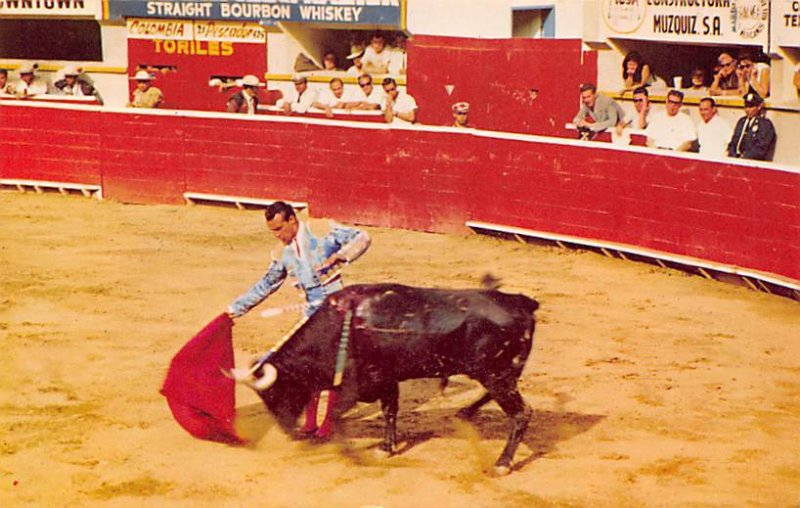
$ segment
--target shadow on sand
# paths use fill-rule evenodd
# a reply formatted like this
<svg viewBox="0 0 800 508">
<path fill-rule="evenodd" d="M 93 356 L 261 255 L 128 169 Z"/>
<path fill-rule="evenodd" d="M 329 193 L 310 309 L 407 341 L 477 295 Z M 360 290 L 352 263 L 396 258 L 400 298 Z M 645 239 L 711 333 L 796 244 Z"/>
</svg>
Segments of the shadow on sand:
<svg viewBox="0 0 800 508">
<path fill-rule="evenodd" d="M 394 455 L 403 455 L 413 448 L 434 438 L 450 438 L 498 441 L 497 454 L 501 451 L 509 431 L 509 419 L 494 402 L 487 404 L 470 420 L 462 420 L 456 416 L 457 410 L 478 399 L 483 392 L 475 382 L 451 380 L 443 396 L 439 390 L 438 380 L 413 380 L 401 383 L 401 396 L 397 427 L 398 431 L 398 448 Z M 606 416 L 571 412 L 538 410 L 534 409 L 530 425 L 522 443 L 530 451 L 526 456 L 523 447 L 517 452 L 514 469 L 520 469 L 556 449 L 558 443 L 588 431 Z M 360 404 L 346 413 L 338 426 L 336 440 L 342 447 L 340 451 L 348 455 L 355 451 L 351 446 L 344 444 L 346 439 L 364 439 L 376 441 L 368 448 L 377 448 L 383 439 L 384 422 L 379 403 Z M 256 443 L 277 424 L 261 403 L 237 408 L 237 431 L 251 443 Z"/>
</svg>

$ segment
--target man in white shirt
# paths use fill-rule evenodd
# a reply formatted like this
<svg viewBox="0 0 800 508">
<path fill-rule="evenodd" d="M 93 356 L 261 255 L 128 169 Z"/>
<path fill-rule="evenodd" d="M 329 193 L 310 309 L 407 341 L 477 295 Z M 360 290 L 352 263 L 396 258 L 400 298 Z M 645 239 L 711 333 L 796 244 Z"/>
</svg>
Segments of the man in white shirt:
<svg viewBox="0 0 800 508">
<path fill-rule="evenodd" d="M 318 98 L 313 104 L 314 107 L 325 110 L 326 116 L 331 117 L 333 116 L 332 108 L 343 109 L 349 104 L 357 101 L 350 92 L 345 91 L 342 79 L 338 78 L 333 78 L 329 84 L 329 89 L 323 91 L 319 94 Z"/>
<path fill-rule="evenodd" d="M 382 84 L 385 95 L 384 118 L 387 123 L 402 124 L 412 124 L 416 122 L 417 112 L 418 107 L 414 98 L 410 95 L 406 93 L 401 94 L 396 82 L 393 78 L 388 77 L 383 80 Z"/>
<path fill-rule="evenodd" d="M 387 73 L 392 59 L 393 52 L 387 48 L 384 36 L 377 32 L 372 38 L 370 44 L 365 50 L 362 60 L 364 72 L 375 74 L 383 74 Z"/>
<path fill-rule="evenodd" d="M 719 116 L 714 99 L 707 97 L 700 100 L 699 105 L 699 113 L 701 120 L 697 127 L 697 137 L 699 144 L 699 153 L 710 157 L 719 158 L 724 158 L 727 154 L 727 148 L 733 132 L 732 126 Z"/>
<path fill-rule="evenodd" d="M 647 146 L 678 151 L 688 151 L 697 137 L 695 127 L 689 116 L 680 112 L 683 102 L 684 93 L 673 89 L 668 92 L 667 99 L 664 112 L 655 113 L 652 117 L 646 130 Z"/>
<path fill-rule="evenodd" d="M 293 113 L 302 114 L 306 113 L 317 99 L 317 92 L 308 88 L 307 77 L 300 75 L 295 75 L 292 79 L 294 86 L 295 92 L 287 94 L 287 96 L 276 103 L 276 105 L 282 108 L 285 114 L 289 114 Z"/>
<path fill-rule="evenodd" d="M 36 66 L 32 64 L 23 64 L 19 69 L 19 73 L 20 79 L 13 85 L 17 94 L 21 96 L 31 96 L 48 93 L 49 89 L 48 83 L 40 77 L 35 75 Z"/>
<path fill-rule="evenodd" d="M 347 74 L 357 76 L 363 73 L 363 60 L 364 51 L 363 46 L 353 45 L 351 48 L 351 52 L 346 58 L 352 62 L 351 66 L 347 68 Z"/>
<path fill-rule="evenodd" d="M 382 109 L 381 108 L 385 101 L 385 95 L 382 89 L 374 86 L 372 76 L 368 74 L 361 74 L 358 79 L 359 92 L 356 93 L 356 98 L 354 102 L 348 103 L 346 107 L 355 109 L 372 110 Z"/>
</svg>

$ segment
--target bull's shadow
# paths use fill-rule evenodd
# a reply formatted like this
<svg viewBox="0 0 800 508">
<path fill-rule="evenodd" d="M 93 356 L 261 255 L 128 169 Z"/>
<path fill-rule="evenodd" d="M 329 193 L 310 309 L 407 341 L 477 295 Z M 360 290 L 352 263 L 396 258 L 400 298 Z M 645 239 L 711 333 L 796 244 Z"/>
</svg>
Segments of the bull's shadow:
<svg viewBox="0 0 800 508">
<path fill-rule="evenodd" d="M 484 391 L 477 383 L 459 378 L 451 379 L 446 391 L 441 395 L 438 380 L 413 380 L 400 383 L 400 407 L 397 424 L 399 447 L 396 453 L 402 455 L 418 445 L 435 438 L 456 438 L 505 441 L 509 431 L 509 419 L 495 403 L 489 403 L 476 413 L 465 426 L 465 421 L 456 416 L 457 411 L 478 399 Z M 527 432 L 522 442 L 528 449 L 521 448 L 517 453 L 514 469 L 519 469 L 554 450 L 559 443 L 587 431 L 602 420 L 606 416 L 569 412 L 537 410 L 534 406 L 533 415 Z M 377 448 L 383 439 L 385 426 L 379 403 L 369 404 L 360 404 L 345 414 L 338 429 L 339 438 L 349 438 L 375 440 L 371 447 Z M 252 442 L 257 441 L 275 425 L 263 405 L 255 404 L 237 408 L 237 426 L 242 434 Z M 498 443 L 498 453 L 503 444 Z"/>
</svg>

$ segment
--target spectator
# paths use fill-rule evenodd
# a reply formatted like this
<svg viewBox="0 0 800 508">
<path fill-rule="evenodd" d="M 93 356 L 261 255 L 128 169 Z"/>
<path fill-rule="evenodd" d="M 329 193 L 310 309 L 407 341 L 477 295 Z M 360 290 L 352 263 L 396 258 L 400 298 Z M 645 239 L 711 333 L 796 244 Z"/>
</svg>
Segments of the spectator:
<svg viewBox="0 0 800 508">
<path fill-rule="evenodd" d="M 729 123 L 722 118 L 718 113 L 716 104 L 713 98 L 707 97 L 700 100 L 699 105 L 699 114 L 702 120 L 698 123 L 697 130 L 697 138 L 699 145 L 699 153 L 706 156 L 717 158 L 723 158 L 727 152 L 727 147 L 732 135 L 733 130 Z"/>
<path fill-rule="evenodd" d="M 346 72 L 351 75 L 360 76 L 363 72 L 363 58 L 364 50 L 362 46 L 358 45 L 353 45 L 351 49 L 351 53 L 347 57 L 347 59 L 352 61 L 352 65 L 348 68 Z"/>
<path fill-rule="evenodd" d="M 313 103 L 313 107 L 319 108 L 325 110 L 325 115 L 329 118 L 333 116 L 332 109 L 343 109 L 357 101 L 351 95 L 345 91 L 342 79 L 338 78 L 333 78 L 329 84 L 329 89 L 325 90 L 319 94 L 317 100 Z"/>
<path fill-rule="evenodd" d="M 81 70 L 72 65 L 68 65 L 61 70 L 62 78 L 57 80 L 53 84 L 57 94 L 61 95 L 94 97 L 98 104 L 102 105 L 103 103 L 101 96 L 94 86 L 85 79 L 80 79 Z"/>
<path fill-rule="evenodd" d="M 284 113 L 288 114 L 295 113 L 302 114 L 306 113 L 317 99 L 317 92 L 308 88 L 307 77 L 300 75 L 294 75 L 292 78 L 295 92 L 287 97 L 279 100 L 276 104 L 283 109 Z"/>
<path fill-rule="evenodd" d="M 406 47 L 407 45 L 407 36 L 402 32 L 396 32 L 394 38 L 392 51 L 388 67 L 388 73 L 396 75 L 406 75 L 407 57 Z"/>
<path fill-rule="evenodd" d="M 739 88 L 739 78 L 737 72 L 737 62 L 730 53 L 724 52 L 718 56 L 718 71 L 716 71 L 710 89 L 711 95 L 718 96 L 723 96 L 740 95 Z"/>
<path fill-rule="evenodd" d="M 737 123 L 727 148 L 729 157 L 758 160 L 771 160 L 776 138 L 775 130 L 772 122 L 763 115 L 764 100 L 756 93 L 750 92 L 744 98 L 744 106 L 745 116 L 739 119 Z"/>
<path fill-rule="evenodd" d="M 452 112 L 454 120 L 452 127 L 459 128 L 471 128 L 471 125 L 469 123 L 469 111 L 470 107 L 469 103 L 465 102 L 458 102 L 452 106 Z"/>
<path fill-rule="evenodd" d="M 629 127 L 633 129 L 643 130 L 647 128 L 649 120 L 650 106 L 648 89 L 645 87 L 639 87 L 633 91 L 633 98 L 634 112 L 631 116 L 631 119 L 625 119 L 616 125 L 615 134 L 618 139 L 614 141 L 625 145 L 630 142 L 629 135 L 622 138 L 624 129 Z"/>
<path fill-rule="evenodd" d="M 799 100 L 800 98 L 800 64 L 798 64 L 795 68 L 794 74 L 793 77 L 793 84 L 796 90 L 796 93 Z"/>
<path fill-rule="evenodd" d="M 406 93 L 401 93 L 394 78 L 387 77 L 383 80 L 382 84 L 385 95 L 384 118 L 387 123 L 407 123 L 411 124 L 416 123 L 418 106 L 414 98 L 410 95 Z"/>
<path fill-rule="evenodd" d="M 708 87 L 706 81 L 706 74 L 705 70 L 699 67 L 693 68 L 690 78 L 691 84 L 687 89 L 688 91 L 702 93 L 707 93 Z"/>
<path fill-rule="evenodd" d="M 375 33 L 371 39 L 370 45 L 366 48 L 362 59 L 364 71 L 373 74 L 383 74 L 387 73 L 392 55 L 392 51 L 387 49 L 384 36 L 379 33 Z"/>
<path fill-rule="evenodd" d="M 737 78 L 739 82 L 739 93 L 742 97 L 751 92 L 755 92 L 763 98 L 768 97 L 770 92 L 770 68 L 768 64 L 761 62 L 757 62 L 751 51 L 744 51 L 739 53 L 737 72 Z"/>
<path fill-rule="evenodd" d="M 679 151 L 689 151 L 697 137 L 695 127 L 689 116 L 680 112 L 684 96 L 682 92 L 673 89 L 668 92 L 665 111 L 654 114 L 646 130 L 647 143 L 649 147 Z"/>
<path fill-rule="evenodd" d="M 596 133 L 604 131 L 611 127 L 617 126 L 624 118 L 624 113 L 618 103 L 612 99 L 603 95 L 597 95 L 596 86 L 592 83 L 581 84 L 580 91 L 581 106 L 578 113 L 573 119 L 573 123 L 577 128 L 580 134 L 580 139 L 591 139 Z"/>
<path fill-rule="evenodd" d="M 322 71 L 337 71 L 342 70 L 338 68 L 335 54 L 331 52 L 326 52 L 323 57 L 322 63 L 323 63 Z"/>
<path fill-rule="evenodd" d="M 131 102 L 128 103 L 128 107 L 139 108 L 158 108 L 163 101 L 163 94 L 160 89 L 151 85 L 155 78 L 145 70 L 139 70 L 131 79 L 137 82 L 136 88 L 133 92 Z"/>
<path fill-rule="evenodd" d="M 7 69 L 0 68 L 0 93 L 5 94 L 15 94 L 15 89 L 12 84 L 8 80 L 8 73 Z"/>
<path fill-rule="evenodd" d="M 251 115 L 256 114 L 259 101 L 258 88 L 265 85 L 254 75 L 245 75 L 238 84 L 241 84 L 242 90 L 231 95 L 227 103 L 227 112 L 234 113 L 243 113 Z"/>
<path fill-rule="evenodd" d="M 362 74 L 358 77 L 359 93 L 354 104 L 348 104 L 347 107 L 358 109 L 371 110 L 375 110 L 380 109 L 385 102 L 385 95 L 382 89 L 374 86 L 372 77 L 368 74 Z"/>
<path fill-rule="evenodd" d="M 20 79 L 13 84 L 17 95 L 25 97 L 43 94 L 47 94 L 49 90 L 48 83 L 40 77 L 35 75 L 35 71 L 38 65 L 25 63 L 18 69 Z"/>
<path fill-rule="evenodd" d="M 624 83 L 624 91 L 628 91 L 633 90 L 639 87 L 644 87 L 651 86 L 654 82 L 654 78 L 649 64 L 645 62 L 642 56 L 637 51 L 631 51 L 625 57 L 622 63 L 622 75 Z"/>
</svg>

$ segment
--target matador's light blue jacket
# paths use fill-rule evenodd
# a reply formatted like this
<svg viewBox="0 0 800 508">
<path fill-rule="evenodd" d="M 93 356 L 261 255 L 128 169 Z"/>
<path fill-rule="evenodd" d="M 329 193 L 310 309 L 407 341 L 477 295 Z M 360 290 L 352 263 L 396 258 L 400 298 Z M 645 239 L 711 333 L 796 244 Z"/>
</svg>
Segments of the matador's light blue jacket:
<svg viewBox="0 0 800 508">
<path fill-rule="evenodd" d="M 251 287 L 249 291 L 238 298 L 229 306 L 228 311 L 233 317 L 240 317 L 262 302 L 279 288 L 289 275 L 297 280 L 296 285 L 304 291 L 307 303 L 303 314 L 310 316 L 319 309 L 326 296 L 343 288 L 341 277 L 337 274 L 326 279 L 326 273 L 320 273 L 319 268 L 325 260 L 335 253 L 339 253 L 349 263 L 361 256 L 368 249 L 370 242 L 369 236 L 361 230 L 342 226 L 334 222 L 330 222 L 330 233 L 319 238 L 313 234 L 306 222 L 300 222 L 296 238 L 288 245 L 276 249 L 272 254 L 272 261 L 263 277 Z"/>
</svg>

